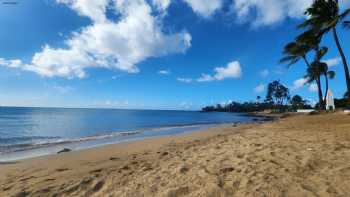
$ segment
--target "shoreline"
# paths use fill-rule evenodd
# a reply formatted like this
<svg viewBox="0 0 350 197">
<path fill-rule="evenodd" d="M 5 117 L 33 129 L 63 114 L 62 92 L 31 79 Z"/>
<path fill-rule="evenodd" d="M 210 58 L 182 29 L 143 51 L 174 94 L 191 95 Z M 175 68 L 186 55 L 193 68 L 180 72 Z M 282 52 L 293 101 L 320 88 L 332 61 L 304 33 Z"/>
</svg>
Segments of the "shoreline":
<svg viewBox="0 0 350 197">
<path fill-rule="evenodd" d="M 126 144 L 151 140 L 155 138 L 166 138 L 174 136 L 174 137 L 179 136 L 185 136 L 194 133 L 201 132 L 211 129 L 209 128 L 214 128 L 232 125 L 231 123 L 223 123 L 219 124 L 201 125 L 196 125 L 192 127 L 198 126 L 198 128 L 193 130 L 189 129 L 179 133 L 166 135 L 148 136 L 150 137 L 144 136 L 145 137 L 127 139 L 122 141 L 118 141 L 110 143 L 101 144 L 97 143 L 93 145 L 83 148 L 79 146 L 77 147 L 79 148 L 65 152 L 63 154 L 72 153 L 86 151 L 102 148 L 109 146 L 113 146 L 115 145 L 122 146 Z M 51 153 L 37 156 L 30 156 L 26 158 L 0 161 L 0 166 L 8 163 L 13 164 L 11 163 L 16 163 L 28 160 L 34 160 L 38 158 L 58 156 L 62 154 L 57 152 L 66 148 L 70 145 L 75 144 L 74 142 L 70 143 L 71 142 L 62 142 L 64 143 L 59 143 L 47 146 L 37 148 L 33 147 L 32 149 L 16 151 L 8 153 L 5 153 L 5 155 L 9 154 L 10 155 L 18 153 L 25 154 L 34 150 L 41 150 L 41 148 L 52 148 L 57 149 Z M 88 142 L 94 142 L 94 140 L 89 140 Z M 251 123 L 241 123 L 244 124 L 253 124 Z M 240 123 L 232 123 L 235 124 L 242 124 Z M 165 128 L 170 128 L 169 126 Z M 75 142 L 78 143 L 80 142 Z"/>
<path fill-rule="evenodd" d="M 137 141 L 160 136 L 165 136 L 180 135 L 193 132 L 198 132 L 215 127 L 220 127 L 226 125 L 234 125 L 256 123 L 274 121 L 275 119 L 267 115 L 247 113 L 248 114 L 240 114 L 243 116 L 252 118 L 252 120 L 245 122 L 233 122 L 211 123 L 184 124 L 182 125 L 169 125 L 161 127 L 148 128 L 118 132 L 114 132 L 103 134 L 70 139 L 64 139 L 53 137 L 56 141 L 39 144 L 29 145 L 13 145 L 9 146 L 14 150 L 8 150 L 0 153 L 0 164 L 8 162 L 20 161 L 24 159 L 28 159 L 33 158 L 50 155 L 55 155 L 59 152 L 65 149 L 69 150 L 71 152 L 83 150 L 127 142 Z"/>
<path fill-rule="evenodd" d="M 84 150 L 23 160 L 16 163 L 2 164 L 0 170 L 0 195 L 11 196 L 23 194 L 30 196 L 104 196 L 108 194 L 116 196 L 232 196 L 254 196 L 264 194 L 270 196 L 344 196 L 350 192 L 350 168 L 349 164 L 350 158 L 350 116 L 336 114 L 306 115 L 294 115 L 272 122 L 256 124 L 227 125 L 208 129 L 204 131 L 194 132 L 173 136 L 157 137 L 131 142 L 110 145 Z"/>
</svg>

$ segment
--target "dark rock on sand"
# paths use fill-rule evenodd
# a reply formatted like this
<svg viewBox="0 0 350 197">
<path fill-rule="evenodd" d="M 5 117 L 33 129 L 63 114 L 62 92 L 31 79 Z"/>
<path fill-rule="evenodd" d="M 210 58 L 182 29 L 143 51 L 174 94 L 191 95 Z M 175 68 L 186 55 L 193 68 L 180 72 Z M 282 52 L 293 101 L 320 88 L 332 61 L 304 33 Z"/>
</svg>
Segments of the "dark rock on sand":
<svg viewBox="0 0 350 197">
<path fill-rule="evenodd" d="M 68 148 L 66 148 L 62 149 L 62 150 L 57 152 L 57 154 L 59 154 L 72 151 L 72 150 Z"/>
</svg>

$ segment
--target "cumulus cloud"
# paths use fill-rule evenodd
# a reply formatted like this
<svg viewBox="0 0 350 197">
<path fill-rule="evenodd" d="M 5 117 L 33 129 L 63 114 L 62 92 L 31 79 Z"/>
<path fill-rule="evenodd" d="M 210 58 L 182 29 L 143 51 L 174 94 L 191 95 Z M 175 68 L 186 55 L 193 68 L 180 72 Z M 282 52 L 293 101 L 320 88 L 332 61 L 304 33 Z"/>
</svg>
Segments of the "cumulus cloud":
<svg viewBox="0 0 350 197">
<path fill-rule="evenodd" d="M 211 75 L 207 74 L 202 74 L 202 76 L 196 80 L 199 82 L 202 82 L 219 81 L 229 78 L 237 78 L 241 77 L 242 73 L 241 67 L 239 62 L 237 61 L 232 61 L 234 62 L 230 62 L 226 67 L 218 67 L 214 69 L 215 73 L 216 74 Z"/>
<path fill-rule="evenodd" d="M 152 1 L 153 5 L 154 5 L 156 6 L 158 10 L 163 11 L 167 10 L 167 9 L 169 6 L 171 2 L 171 0 L 154 0 Z"/>
<path fill-rule="evenodd" d="M 318 92 L 318 88 L 317 84 L 314 83 L 310 85 L 308 89 L 310 92 Z"/>
<path fill-rule="evenodd" d="M 194 80 L 191 78 L 186 78 L 181 77 L 177 78 L 177 81 L 184 83 L 190 83 Z"/>
<path fill-rule="evenodd" d="M 239 22 L 250 22 L 254 27 L 260 26 L 271 25 L 282 21 L 287 18 L 298 18 L 303 17 L 303 14 L 306 8 L 312 4 L 312 0 L 233 0 L 233 5 L 232 7 L 233 11 L 237 16 Z"/>
<path fill-rule="evenodd" d="M 341 62 L 342 61 L 340 57 L 333 57 L 335 58 L 328 59 L 323 62 L 327 63 L 328 67 L 329 65 L 330 67 L 339 65 Z"/>
<path fill-rule="evenodd" d="M 254 92 L 257 93 L 261 93 L 265 91 L 265 85 L 264 84 L 260 84 L 254 88 Z"/>
<path fill-rule="evenodd" d="M 191 35 L 185 31 L 171 34 L 165 34 L 162 30 L 162 26 L 161 21 L 162 15 L 154 15 L 152 8 L 145 0 L 103 0 L 99 1 L 77 0 L 57 0 L 57 2 L 68 6 L 82 16 L 90 18 L 92 22 L 91 25 L 84 27 L 78 32 L 74 32 L 70 38 L 65 40 L 66 48 L 54 48 L 48 45 L 44 46 L 41 51 L 34 54 L 30 63 L 21 65 L 8 63 L 20 60 L 2 60 L 0 63 L 4 66 L 11 66 L 15 65 L 23 69 L 35 72 L 41 75 L 51 77 L 56 76 L 73 78 L 77 77 L 81 78 L 86 76 L 86 69 L 99 67 L 112 69 L 116 69 L 132 73 L 135 73 L 139 71 L 137 64 L 150 57 L 159 57 L 174 53 L 184 53 L 191 45 Z M 116 21 L 106 17 L 106 8 L 113 9 L 120 16 Z M 167 8 L 170 2 L 158 0 L 154 2 L 163 9 Z"/>
<path fill-rule="evenodd" d="M 159 69 L 158 74 L 163 75 L 169 75 L 171 72 L 168 70 L 160 70 Z"/>
<path fill-rule="evenodd" d="M 292 85 L 291 90 L 295 91 L 296 90 L 300 89 L 300 88 L 304 87 L 308 80 L 309 79 L 303 78 L 299 78 L 301 79 L 298 79 L 293 82 L 293 87 Z"/>
<path fill-rule="evenodd" d="M 223 1 L 221 0 L 184 0 L 192 9 L 194 12 L 201 16 L 205 18 L 207 18 L 211 16 L 218 10 L 222 7 L 223 3 Z"/>
<path fill-rule="evenodd" d="M 265 69 L 260 72 L 260 76 L 264 78 L 268 76 L 269 74 L 270 73 L 268 69 Z"/>
<path fill-rule="evenodd" d="M 17 68 L 21 66 L 23 64 L 21 60 L 17 59 L 11 60 L 7 60 L 3 58 L 0 58 L 0 65 L 1 65 L 12 68 Z"/>
</svg>

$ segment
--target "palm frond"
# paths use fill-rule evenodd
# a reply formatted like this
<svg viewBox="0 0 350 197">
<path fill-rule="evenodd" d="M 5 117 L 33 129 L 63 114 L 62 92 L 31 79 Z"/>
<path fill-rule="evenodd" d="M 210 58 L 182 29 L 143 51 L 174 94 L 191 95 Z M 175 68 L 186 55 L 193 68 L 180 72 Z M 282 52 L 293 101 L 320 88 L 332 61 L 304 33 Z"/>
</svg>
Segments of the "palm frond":
<svg viewBox="0 0 350 197">
<path fill-rule="evenodd" d="M 300 57 L 294 56 L 287 56 L 283 57 L 282 59 L 280 59 L 279 63 L 282 64 L 283 64 L 287 63 L 288 67 L 289 67 L 294 64 L 300 60 Z"/>
<path fill-rule="evenodd" d="M 344 21 L 343 24 L 344 27 L 346 28 L 350 28 L 350 21 Z"/>
<path fill-rule="evenodd" d="M 302 43 L 306 45 L 307 47 L 312 48 L 316 48 L 320 42 L 321 40 L 321 35 L 320 31 L 313 29 L 311 29 L 304 32 L 296 37 L 296 41 L 299 43 Z"/>
<path fill-rule="evenodd" d="M 316 56 L 316 58 L 319 62 L 321 60 L 328 51 L 328 48 L 326 47 L 321 47 L 318 51 L 317 49 Z"/>
<path fill-rule="evenodd" d="M 328 71 L 327 74 L 330 79 L 334 79 L 336 75 L 335 71 Z"/>
</svg>

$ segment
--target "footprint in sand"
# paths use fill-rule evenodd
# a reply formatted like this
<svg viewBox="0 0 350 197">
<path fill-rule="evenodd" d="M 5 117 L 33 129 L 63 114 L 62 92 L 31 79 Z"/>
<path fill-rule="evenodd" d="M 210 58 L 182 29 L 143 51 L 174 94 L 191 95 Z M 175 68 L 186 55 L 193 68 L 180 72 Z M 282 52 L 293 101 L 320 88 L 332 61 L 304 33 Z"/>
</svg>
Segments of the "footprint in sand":
<svg viewBox="0 0 350 197">
<path fill-rule="evenodd" d="M 58 172 L 62 172 L 70 170 L 71 169 L 65 168 L 59 168 L 55 170 Z"/>
<path fill-rule="evenodd" d="M 102 169 L 98 169 L 90 171 L 90 173 L 95 173 L 93 174 L 98 173 L 102 172 Z"/>
<path fill-rule="evenodd" d="M 93 188 L 93 190 L 91 191 L 96 192 L 102 189 L 105 183 L 104 180 L 100 180 L 102 181 L 98 181 Z"/>
<path fill-rule="evenodd" d="M 25 197 L 29 195 L 29 193 L 25 191 L 22 191 L 18 193 L 14 196 L 17 197 Z"/>
<path fill-rule="evenodd" d="M 29 180 L 33 178 L 37 178 L 33 176 L 31 176 L 29 177 L 23 178 L 19 180 L 19 181 L 23 182 Z"/>
</svg>

